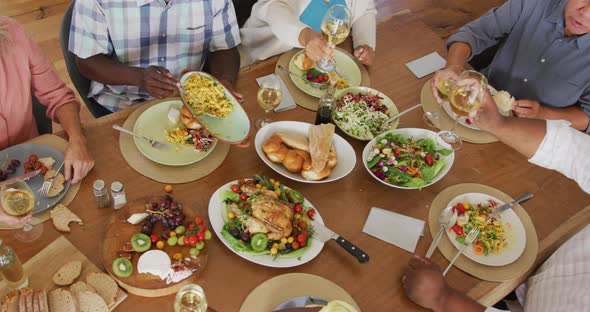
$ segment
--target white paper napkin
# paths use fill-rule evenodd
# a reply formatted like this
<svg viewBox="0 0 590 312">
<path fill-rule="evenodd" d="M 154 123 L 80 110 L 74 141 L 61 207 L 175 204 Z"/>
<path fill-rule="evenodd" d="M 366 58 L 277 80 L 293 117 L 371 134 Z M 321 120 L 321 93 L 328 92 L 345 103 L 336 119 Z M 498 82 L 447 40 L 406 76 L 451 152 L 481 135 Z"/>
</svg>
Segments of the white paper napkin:
<svg viewBox="0 0 590 312">
<path fill-rule="evenodd" d="M 282 80 L 279 75 L 273 74 L 257 78 L 256 80 L 259 86 L 264 80 L 274 77 L 278 78 L 281 84 L 282 99 L 280 104 L 276 107 L 274 111 L 276 112 L 280 112 L 292 109 L 296 107 L 296 106 L 295 102 L 286 86 Z"/>
<path fill-rule="evenodd" d="M 363 229 L 363 232 L 401 248 L 412 253 L 414 253 L 418 241 L 423 232 L 425 223 L 424 221 L 379 208 L 372 207 Z"/>
<path fill-rule="evenodd" d="M 440 56 L 437 52 L 432 52 L 432 53 L 411 62 L 405 64 L 417 77 L 417 78 L 421 78 L 443 68 L 446 64 L 446 60 Z"/>
</svg>

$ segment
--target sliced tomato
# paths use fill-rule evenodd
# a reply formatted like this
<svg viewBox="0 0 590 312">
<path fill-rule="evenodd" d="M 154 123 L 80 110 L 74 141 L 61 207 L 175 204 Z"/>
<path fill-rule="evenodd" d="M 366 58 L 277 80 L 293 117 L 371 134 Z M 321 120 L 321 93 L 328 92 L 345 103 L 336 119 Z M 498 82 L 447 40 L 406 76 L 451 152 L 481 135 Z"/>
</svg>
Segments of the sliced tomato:
<svg viewBox="0 0 590 312">
<path fill-rule="evenodd" d="M 425 157 L 425 161 L 427 165 L 432 166 L 433 166 L 434 160 L 432 156 L 431 155 L 428 155 Z"/>
<path fill-rule="evenodd" d="M 46 174 L 48 170 L 47 168 L 43 166 L 40 170 L 40 174 L 44 175 Z"/>
<path fill-rule="evenodd" d="M 37 155 L 33 154 L 31 154 L 28 159 L 29 161 L 29 162 L 33 163 L 37 161 L 39 160 L 37 159 L 39 159 Z"/>
<path fill-rule="evenodd" d="M 240 194 L 240 198 L 242 201 L 246 201 L 248 198 L 248 197 L 245 193 L 241 193 L 243 194 Z"/>
<path fill-rule="evenodd" d="M 464 214 L 466 209 L 462 203 L 459 203 L 453 207 L 452 210 L 458 213 L 456 214 L 458 215 L 462 215 Z"/>
<path fill-rule="evenodd" d="M 452 229 L 456 234 L 456 235 L 460 236 L 464 236 L 465 234 L 463 229 L 464 228 L 456 224 L 452 227 Z"/>
<path fill-rule="evenodd" d="M 30 162 L 26 162 L 23 164 L 23 168 L 26 170 L 27 170 L 31 171 L 34 170 L 34 167 L 32 163 Z"/>
<path fill-rule="evenodd" d="M 238 193 L 239 191 L 240 190 L 238 185 L 237 184 L 233 184 L 232 186 L 231 184 L 231 189 L 233 192 Z"/>
</svg>

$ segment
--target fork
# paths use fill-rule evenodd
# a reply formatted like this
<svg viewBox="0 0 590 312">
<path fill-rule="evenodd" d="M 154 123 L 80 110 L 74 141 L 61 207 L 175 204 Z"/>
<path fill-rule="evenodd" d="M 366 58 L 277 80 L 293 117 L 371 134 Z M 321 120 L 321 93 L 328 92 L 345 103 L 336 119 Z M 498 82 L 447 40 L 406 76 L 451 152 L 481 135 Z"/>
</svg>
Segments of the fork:
<svg viewBox="0 0 590 312">
<path fill-rule="evenodd" d="M 149 142 L 152 147 L 157 149 L 164 150 L 169 148 L 169 145 L 155 140 L 150 139 L 146 137 L 135 133 L 120 126 L 116 124 L 113 124 L 113 129 L 117 130 L 130 135 L 143 139 Z"/>
<path fill-rule="evenodd" d="M 473 228 L 466 237 L 461 248 L 444 271 L 442 276 L 445 276 L 458 258 L 465 250 L 468 246 L 470 246 L 477 237 L 480 231 L 479 228 Z"/>
<path fill-rule="evenodd" d="M 44 181 L 41 187 L 38 191 L 43 197 L 48 197 L 48 194 L 52 186 L 53 182 L 55 178 L 59 173 L 64 164 L 65 161 L 62 161 L 60 165 L 53 175 L 48 178 L 48 179 Z"/>
</svg>

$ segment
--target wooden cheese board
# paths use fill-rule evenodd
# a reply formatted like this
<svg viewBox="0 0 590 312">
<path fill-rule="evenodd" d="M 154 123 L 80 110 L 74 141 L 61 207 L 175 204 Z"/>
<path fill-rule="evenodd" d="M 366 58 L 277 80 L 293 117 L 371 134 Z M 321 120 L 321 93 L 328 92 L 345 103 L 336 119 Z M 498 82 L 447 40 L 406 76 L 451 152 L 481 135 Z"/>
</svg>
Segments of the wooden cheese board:
<svg viewBox="0 0 590 312">
<path fill-rule="evenodd" d="M 53 274 L 60 268 L 67 263 L 73 260 L 78 260 L 82 262 L 82 270 L 80 276 L 75 280 L 80 281 L 85 281 L 87 275 L 93 272 L 102 272 L 99 268 L 92 263 L 89 259 L 68 240 L 64 236 L 60 236 L 54 241 L 37 254 L 27 261 L 23 266 L 29 280 L 29 287 L 36 289 L 43 289 L 49 292 L 54 289 L 62 287 L 54 284 L 52 280 Z M 119 288 L 117 294 L 114 305 L 111 308 L 111 312 L 128 296 L 126 292 Z M 0 281 L 0 298 L 13 290 L 7 287 L 5 281 Z M 66 290 L 69 287 L 65 286 Z"/>
<path fill-rule="evenodd" d="M 126 242 L 130 242 L 131 236 L 141 233 L 143 221 L 136 226 L 126 221 L 132 214 L 146 212 L 146 207 L 150 202 L 160 199 L 146 198 L 129 203 L 124 207 L 114 213 L 107 228 L 102 247 L 102 262 L 107 272 L 117 281 L 119 285 L 132 294 L 144 297 L 156 297 L 165 296 L 176 293 L 183 285 L 194 283 L 207 264 L 207 249 L 206 244 L 197 257 L 191 257 L 189 252 L 192 246 L 170 246 L 162 239 L 165 245 L 162 249 L 171 259 L 173 264 L 178 263 L 173 256 L 178 253 L 182 253 L 183 261 L 189 261 L 188 266 L 195 271 L 187 278 L 178 282 L 169 284 L 158 276 L 146 273 L 138 273 L 137 266 L 141 253 L 132 251 L 131 261 L 134 273 L 127 277 L 117 276 L 113 271 L 112 265 L 115 260 L 120 257 Z M 171 229 L 165 228 L 160 222 L 156 222 L 153 227 L 152 233 L 159 236 L 165 231 L 170 233 Z M 186 206 L 183 210 L 186 220 L 193 220 L 196 216 Z M 157 250 L 156 244 L 152 243 L 150 250 Z M 184 220 L 183 225 L 188 224 Z"/>
</svg>

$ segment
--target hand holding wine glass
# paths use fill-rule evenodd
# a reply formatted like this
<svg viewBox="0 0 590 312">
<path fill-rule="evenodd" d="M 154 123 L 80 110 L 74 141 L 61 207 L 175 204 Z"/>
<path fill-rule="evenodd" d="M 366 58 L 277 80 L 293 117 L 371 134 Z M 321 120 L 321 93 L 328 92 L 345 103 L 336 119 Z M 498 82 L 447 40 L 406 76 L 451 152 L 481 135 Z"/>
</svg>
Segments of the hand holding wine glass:
<svg viewBox="0 0 590 312">
<path fill-rule="evenodd" d="M 351 17 L 352 15 L 349 9 L 343 5 L 334 5 L 328 9 L 321 23 L 321 30 L 329 46 L 333 48 L 344 41 L 349 35 L 351 24 Z M 335 71 L 336 66 L 332 60 L 323 59 L 320 61 L 315 63 L 315 68 L 324 73 Z"/>
<path fill-rule="evenodd" d="M 434 96 L 438 103 L 447 102 L 449 101 L 449 96 L 453 85 L 456 80 L 463 71 L 462 67 L 455 65 L 449 65 L 443 69 L 436 72 L 431 82 L 431 89 Z"/>
<path fill-rule="evenodd" d="M 33 192 L 25 181 L 17 181 L 12 183 L 3 185 L 0 189 L 0 203 L 2 208 L 7 215 L 25 220 L 25 223 L 22 229 L 15 232 L 15 237 L 18 241 L 27 242 L 35 240 L 42 234 L 42 227 L 38 226 L 35 228 L 29 223 L 35 206 L 35 196 Z"/>
<path fill-rule="evenodd" d="M 255 123 L 257 128 L 259 129 L 272 122 L 272 120 L 268 116 L 269 113 L 277 107 L 280 103 L 282 99 L 281 84 L 279 78 L 275 76 L 271 76 L 264 80 L 260 85 L 257 95 L 257 99 L 259 106 L 265 110 L 265 117 L 257 119 Z"/>
</svg>

